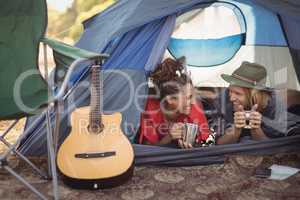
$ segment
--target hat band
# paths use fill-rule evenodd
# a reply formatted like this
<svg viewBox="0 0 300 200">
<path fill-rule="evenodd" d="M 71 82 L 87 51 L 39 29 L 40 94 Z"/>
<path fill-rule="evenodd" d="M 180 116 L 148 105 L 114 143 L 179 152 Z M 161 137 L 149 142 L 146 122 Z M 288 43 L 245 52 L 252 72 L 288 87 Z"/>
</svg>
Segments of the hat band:
<svg viewBox="0 0 300 200">
<path fill-rule="evenodd" d="M 254 85 L 257 85 L 257 82 L 254 80 L 249 79 L 245 77 L 243 77 L 239 75 L 235 74 L 232 74 L 232 76 L 240 80 L 245 81 Z"/>
</svg>

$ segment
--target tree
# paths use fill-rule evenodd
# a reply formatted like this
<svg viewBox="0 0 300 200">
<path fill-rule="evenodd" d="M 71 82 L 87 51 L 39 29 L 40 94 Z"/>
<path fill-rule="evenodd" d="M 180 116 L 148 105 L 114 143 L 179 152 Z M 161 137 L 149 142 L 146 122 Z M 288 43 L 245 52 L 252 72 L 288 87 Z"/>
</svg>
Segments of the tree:
<svg viewBox="0 0 300 200">
<path fill-rule="evenodd" d="M 48 25 L 48 35 L 55 38 L 62 40 L 68 40 L 72 43 L 77 40 L 80 36 L 83 30 L 82 22 L 85 20 L 102 11 L 111 5 L 116 1 L 113 0 L 74 0 L 72 6 L 65 11 L 67 12 L 61 13 L 57 12 L 52 9 L 49 9 L 48 16 L 49 20 Z"/>
</svg>

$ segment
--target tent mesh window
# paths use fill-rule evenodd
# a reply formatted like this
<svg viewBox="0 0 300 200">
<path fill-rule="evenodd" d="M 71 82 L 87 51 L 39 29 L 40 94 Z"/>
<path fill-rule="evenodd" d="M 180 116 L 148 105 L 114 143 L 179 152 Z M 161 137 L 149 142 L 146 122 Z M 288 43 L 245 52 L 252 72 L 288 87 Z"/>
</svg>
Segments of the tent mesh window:
<svg viewBox="0 0 300 200">
<path fill-rule="evenodd" d="M 178 58 L 182 56 L 186 56 L 188 65 L 196 67 L 205 67 L 219 65 L 227 62 L 234 56 L 243 44 L 245 36 L 244 19 L 235 13 L 238 13 L 237 9 L 233 10 L 235 7 L 224 4 L 214 4 L 212 5 L 203 5 L 199 8 L 191 10 L 177 17 L 175 27 L 168 46 L 168 50 L 167 54 L 169 54 L 173 57 Z"/>
</svg>

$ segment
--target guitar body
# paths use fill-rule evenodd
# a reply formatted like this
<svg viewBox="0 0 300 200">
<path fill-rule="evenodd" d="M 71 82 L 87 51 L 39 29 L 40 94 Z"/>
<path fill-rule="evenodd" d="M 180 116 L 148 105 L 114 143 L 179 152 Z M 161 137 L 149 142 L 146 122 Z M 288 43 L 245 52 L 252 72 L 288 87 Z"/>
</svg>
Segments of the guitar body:
<svg viewBox="0 0 300 200">
<path fill-rule="evenodd" d="M 89 120 L 89 107 L 84 107 L 75 110 L 71 115 L 71 119 L 72 129 L 70 134 L 59 148 L 57 156 L 57 164 L 59 170 L 63 176 L 63 181 L 72 188 L 83 189 L 97 189 L 108 188 L 120 185 L 129 179 L 133 175 L 134 165 L 134 154 L 131 144 L 123 133 L 120 127 L 122 117 L 120 113 L 116 113 L 112 115 L 102 115 L 102 120 L 104 127 L 103 131 L 100 133 L 92 133 L 88 130 Z"/>
</svg>

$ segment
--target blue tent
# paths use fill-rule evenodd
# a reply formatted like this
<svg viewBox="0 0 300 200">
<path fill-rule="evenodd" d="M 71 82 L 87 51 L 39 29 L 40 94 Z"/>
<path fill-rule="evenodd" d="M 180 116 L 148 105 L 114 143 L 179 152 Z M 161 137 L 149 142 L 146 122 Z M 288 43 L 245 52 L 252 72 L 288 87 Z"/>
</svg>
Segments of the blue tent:
<svg viewBox="0 0 300 200">
<path fill-rule="evenodd" d="M 129 139 L 133 142 L 139 127 L 140 114 L 143 110 L 148 88 L 147 76 L 165 56 L 178 57 L 182 55 L 187 55 L 189 61 L 188 66 L 191 71 L 194 83 L 198 86 L 211 86 L 205 78 L 216 80 L 213 84 L 219 87 L 221 83 L 218 75 L 223 71 L 231 72 L 244 60 L 255 61 L 268 66 L 269 84 L 273 87 L 283 87 L 299 90 L 300 66 L 300 3 L 295 0 L 282 1 L 278 0 L 228 0 L 218 1 L 196 0 L 134 0 L 119 0 L 118 2 L 101 13 L 83 22 L 84 32 L 75 46 L 92 51 L 111 54 L 103 66 L 104 82 L 104 112 L 123 112 L 122 129 Z M 255 142 L 248 144 L 236 144 L 189 150 L 173 149 L 143 145 L 134 145 L 137 164 L 151 164 L 186 165 L 215 163 L 224 161 L 223 154 L 244 152 L 253 153 L 274 153 L 284 151 L 299 150 L 300 136 L 292 136 L 267 141 Z M 209 38 L 186 38 L 179 34 L 174 34 L 174 30 L 196 11 L 212 7 L 229 9 L 234 14 L 239 28 L 237 33 Z M 83 64 L 73 75 L 68 94 L 65 98 L 64 115 L 61 128 L 60 143 L 69 134 L 69 114 L 77 107 L 89 104 L 89 69 Z M 28 128 L 32 121 L 37 119 L 41 122 L 31 129 L 19 148 L 23 154 L 39 156 L 46 154 L 45 118 L 43 114 L 28 119 L 26 124 Z M 62 67 L 54 73 L 54 86 L 58 85 Z M 56 60 L 57 65 L 64 66 L 62 61 Z M 214 56 L 208 56 L 210 51 L 216 52 Z M 287 76 L 279 76 L 284 72 Z M 199 54 L 193 55 L 196 50 Z M 189 50 L 194 48 L 193 53 Z M 51 111 L 53 116 L 55 111 Z"/>
</svg>

